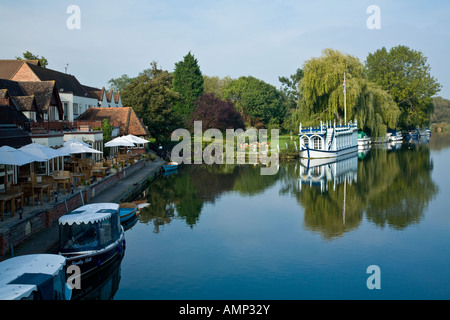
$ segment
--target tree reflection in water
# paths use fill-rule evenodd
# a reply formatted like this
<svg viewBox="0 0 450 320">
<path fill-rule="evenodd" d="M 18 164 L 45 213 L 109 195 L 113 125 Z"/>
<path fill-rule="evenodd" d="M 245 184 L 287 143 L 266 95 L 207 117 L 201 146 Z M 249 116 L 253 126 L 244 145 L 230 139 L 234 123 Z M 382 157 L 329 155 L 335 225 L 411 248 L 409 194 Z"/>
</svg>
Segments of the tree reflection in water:
<svg viewBox="0 0 450 320">
<path fill-rule="evenodd" d="M 249 165 L 185 165 L 175 174 L 159 178 L 153 181 L 142 196 L 150 205 L 141 209 L 139 219 L 141 223 L 153 223 L 154 227 L 153 231 L 157 233 L 161 231 L 161 227 L 175 219 L 182 219 L 192 228 L 197 224 L 205 203 L 213 203 L 225 193 L 235 193 L 247 197 L 257 197 L 270 187 L 278 184 L 279 194 L 293 196 L 304 209 L 304 225 L 307 229 L 321 233 L 325 239 L 333 239 L 361 225 L 365 213 L 367 220 L 381 227 L 388 226 L 395 229 L 402 229 L 421 220 L 429 202 L 437 193 L 437 187 L 431 178 L 433 166 L 428 146 L 423 144 L 405 145 L 396 150 L 378 149 L 374 148 L 363 157 L 352 159 L 356 164 L 353 169 L 346 166 L 345 178 L 339 178 L 343 172 L 334 172 L 333 179 L 325 179 L 321 186 L 313 184 L 299 184 L 304 169 L 299 161 L 281 163 L 278 174 L 271 176 L 261 176 L 259 166 Z M 315 168 L 314 176 L 317 180 L 324 168 Z M 261 201 L 271 201 L 266 197 Z"/>
</svg>

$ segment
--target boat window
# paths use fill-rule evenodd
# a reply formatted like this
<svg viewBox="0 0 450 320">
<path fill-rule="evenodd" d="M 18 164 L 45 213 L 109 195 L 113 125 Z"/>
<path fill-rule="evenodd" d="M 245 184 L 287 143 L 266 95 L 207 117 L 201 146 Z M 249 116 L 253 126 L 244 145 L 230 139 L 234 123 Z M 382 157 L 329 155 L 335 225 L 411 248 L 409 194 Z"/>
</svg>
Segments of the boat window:
<svg viewBox="0 0 450 320">
<path fill-rule="evenodd" d="M 316 136 L 316 137 L 313 138 L 313 143 L 314 149 L 322 149 L 322 140 L 321 138 Z"/>
<path fill-rule="evenodd" d="M 69 251 L 76 252 L 74 251 L 94 249 L 98 248 L 98 243 L 97 228 L 96 224 L 87 223 L 89 224 L 84 224 L 60 225 L 60 249 L 63 251 Z"/>
<path fill-rule="evenodd" d="M 98 223 L 99 241 L 99 245 L 103 247 L 113 242 L 114 240 L 112 232 L 111 220 L 109 219 L 108 219 Z"/>
<path fill-rule="evenodd" d="M 305 147 L 308 147 L 309 145 L 309 140 L 306 136 L 304 139 L 303 137 L 303 143 Z"/>
</svg>

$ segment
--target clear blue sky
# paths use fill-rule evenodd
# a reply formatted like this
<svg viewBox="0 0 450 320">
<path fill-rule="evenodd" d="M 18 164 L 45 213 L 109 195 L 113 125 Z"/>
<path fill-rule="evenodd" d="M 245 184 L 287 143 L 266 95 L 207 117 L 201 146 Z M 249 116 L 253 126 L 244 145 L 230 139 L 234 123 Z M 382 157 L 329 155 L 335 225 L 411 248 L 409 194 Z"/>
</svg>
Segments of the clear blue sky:
<svg viewBox="0 0 450 320">
<path fill-rule="evenodd" d="M 443 87 L 439 95 L 450 99 L 450 1 L 384 1 L 366 0 L 340 1 L 331 0 L 313 1 L 291 0 L 162 0 L 140 1 L 4 1 L 0 2 L 0 27 L 3 33 L 0 58 L 9 59 L 19 56 L 27 50 L 47 58 L 51 69 L 62 71 L 68 62 L 68 72 L 76 76 L 82 84 L 98 87 L 106 86 L 108 80 L 126 74 L 132 76 L 149 67 L 151 61 L 156 60 L 163 69 L 173 71 L 175 63 L 181 60 L 190 50 L 197 59 L 204 75 L 236 78 L 250 75 L 279 87 L 278 76 L 290 76 L 310 58 L 319 56 L 324 48 L 332 48 L 356 56 L 363 62 L 369 53 L 383 47 L 389 48 L 401 44 L 423 52 L 431 66 L 432 75 L 436 77 Z M 72 4 L 79 5 L 81 12 L 81 30 L 67 29 L 66 22 L 70 15 L 66 13 L 67 7 Z M 369 30 L 365 22 L 371 15 L 365 12 L 370 5 L 378 5 L 381 11 L 381 30 Z"/>
</svg>

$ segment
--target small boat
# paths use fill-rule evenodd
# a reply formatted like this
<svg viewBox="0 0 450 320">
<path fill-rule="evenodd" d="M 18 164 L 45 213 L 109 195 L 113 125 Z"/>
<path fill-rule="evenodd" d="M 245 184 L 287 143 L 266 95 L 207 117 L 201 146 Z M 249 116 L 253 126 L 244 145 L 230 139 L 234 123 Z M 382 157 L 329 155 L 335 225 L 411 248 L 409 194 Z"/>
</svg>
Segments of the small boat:
<svg viewBox="0 0 450 320">
<path fill-rule="evenodd" d="M 132 218 L 136 216 L 137 210 L 138 207 L 136 203 L 126 202 L 124 203 L 122 203 L 119 205 L 120 209 L 119 208 L 120 216 L 120 220 L 121 224 L 123 224 Z"/>
<path fill-rule="evenodd" d="M 407 140 L 417 140 L 419 138 L 420 134 L 419 135 L 419 130 L 413 129 L 414 130 L 409 130 L 406 134 L 405 132 L 404 139 Z"/>
<path fill-rule="evenodd" d="M 164 169 L 167 173 L 167 171 L 171 171 L 177 169 L 179 164 L 176 162 L 171 162 L 167 163 L 164 167 Z"/>
<path fill-rule="evenodd" d="M 68 265 L 76 265 L 80 267 L 81 276 L 88 274 L 101 268 L 107 265 L 118 257 L 122 257 L 125 249 L 125 244 L 124 229 L 121 225 L 120 218 L 119 204 L 113 203 L 95 203 L 80 207 L 58 219 L 59 224 L 60 242 L 59 246 L 60 254 L 66 257 Z"/>
<path fill-rule="evenodd" d="M 390 143 L 401 143 L 403 139 L 403 135 L 402 135 L 401 131 L 400 131 L 393 130 L 388 132 L 388 139 Z"/>
<path fill-rule="evenodd" d="M 66 258 L 62 256 L 54 254 L 28 254 L 8 259 L 0 263 L 0 300 L 71 300 L 72 290 L 66 283 Z"/>
<path fill-rule="evenodd" d="M 364 149 L 369 147 L 371 142 L 371 140 L 370 138 L 365 132 L 361 131 L 359 132 L 358 133 L 358 149 Z"/>
</svg>

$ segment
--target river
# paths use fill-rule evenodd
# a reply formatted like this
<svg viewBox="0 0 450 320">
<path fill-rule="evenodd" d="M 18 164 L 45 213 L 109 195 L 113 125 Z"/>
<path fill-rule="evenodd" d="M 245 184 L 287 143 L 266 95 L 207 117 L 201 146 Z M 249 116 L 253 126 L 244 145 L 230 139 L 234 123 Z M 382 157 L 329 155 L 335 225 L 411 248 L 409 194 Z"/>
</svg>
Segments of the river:
<svg viewBox="0 0 450 320">
<path fill-rule="evenodd" d="M 141 209 L 138 221 L 125 232 L 127 246 L 123 260 L 111 270 L 97 290 L 110 291 L 109 295 L 91 294 L 88 298 L 124 300 L 130 299 L 149 300 L 207 299 L 228 300 L 251 299 L 288 300 L 311 299 L 450 299 L 450 196 L 448 191 L 450 187 L 450 136 L 434 134 L 429 142 L 407 143 L 391 148 L 375 145 L 368 151 L 335 163 L 324 164 L 302 161 L 281 162 L 277 175 L 262 176 L 257 165 L 184 165 L 177 173 L 157 178 L 136 200 L 150 204 Z"/>
</svg>

